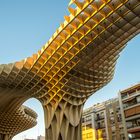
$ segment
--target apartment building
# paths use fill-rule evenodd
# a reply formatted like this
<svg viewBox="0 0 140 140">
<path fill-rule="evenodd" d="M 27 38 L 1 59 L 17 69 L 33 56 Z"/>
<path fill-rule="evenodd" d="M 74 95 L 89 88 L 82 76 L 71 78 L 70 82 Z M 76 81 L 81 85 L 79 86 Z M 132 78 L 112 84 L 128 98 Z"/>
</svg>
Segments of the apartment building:
<svg viewBox="0 0 140 140">
<path fill-rule="evenodd" d="M 85 110 L 84 109 L 82 120 L 82 132 L 83 140 L 140 140 L 140 84 L 137 84 L 119 92 L 118 97 L 101 103 L 99 103 Z"/>
<path fill-rule="evenodd" d="M 82 123 L 82 134 L 83 140 L 125 140 L 124 131 L 122 123 L 121 113 L 120 110 L 118 98 L 114 98 L 114 99 L 109 100 L 105 102 L 94 105 L 91 107 L 87 109 L 83 112 Z"/>
<path fill-rule="evenodd" d="M 140 140 L 140 84 L 138 84 L 136 85 L 131 87 L 127 89 L 123 90 L 119 92 L 119 104 L 120 102 L 121 113 L 123 117 L 122 116 L 122 121 L 124 126 L 125 132 L 125 136 L 129 138 L 126 139 L 131 140 L 131 139 L 134 140 Z"/>
</svg>

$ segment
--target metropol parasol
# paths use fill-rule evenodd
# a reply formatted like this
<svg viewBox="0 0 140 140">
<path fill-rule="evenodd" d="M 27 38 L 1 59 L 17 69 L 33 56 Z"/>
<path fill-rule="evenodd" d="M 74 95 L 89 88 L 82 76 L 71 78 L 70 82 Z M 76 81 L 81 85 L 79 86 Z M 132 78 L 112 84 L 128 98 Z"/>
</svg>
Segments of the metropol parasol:
<svg viewBox="0 0 140 140">
<path fill-rule="evenodd" d="M 81 117 L 84 104 L 89 97 L 112 80 L 114 73 L 115 65 L 120 52 L 126 47 L 126 43 L 140 32 L 140 0 L 85 0 L 81 1 L 77 0 L 71 0 L 68 7 L 70 14 L 66 16 L 64 21 L 52 36 L 48 42 L 35 54 L 23 60 L 8 64 L 1 64 L 0 67 L 0 140 L 10 140 L 14 136 L 19 133 L 36 125 L 37 114 L 33 110 L 21 105 L 27 100 L 33 97 L 39 100 L 42 104 L 44 110 L 45 120 L 45 126 L 46 140 L 81 140 Z"/>
</svg>

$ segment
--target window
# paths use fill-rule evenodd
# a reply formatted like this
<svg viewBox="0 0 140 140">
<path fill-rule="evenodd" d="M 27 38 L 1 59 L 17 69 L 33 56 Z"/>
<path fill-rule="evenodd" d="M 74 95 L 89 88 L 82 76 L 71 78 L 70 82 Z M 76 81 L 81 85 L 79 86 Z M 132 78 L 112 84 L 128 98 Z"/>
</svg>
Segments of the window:
<svg viewBox="0 0 140 140">
<path fill-rule="evenodd" d="M 133 124 L 131 123 L 133 122 L 127 122 L 126 124 L 127 128 L 131 128 Z"/>
<path fill-rule="evenodd" d="M 92 128 L 92 124 L 89 124 L 87 125 L 86 126 L 87 129 Z"/>
<path fill-rule="evenodd" d="M 137 126 L 140 126 L 140 119 L 138 119 L 137 122 Z"/>
<path fill-rule="evenodd" d="M 137 98 L 136 96 L 137 103 L 140 103 L 140 96 L 138 96 Z"/>
</svg>

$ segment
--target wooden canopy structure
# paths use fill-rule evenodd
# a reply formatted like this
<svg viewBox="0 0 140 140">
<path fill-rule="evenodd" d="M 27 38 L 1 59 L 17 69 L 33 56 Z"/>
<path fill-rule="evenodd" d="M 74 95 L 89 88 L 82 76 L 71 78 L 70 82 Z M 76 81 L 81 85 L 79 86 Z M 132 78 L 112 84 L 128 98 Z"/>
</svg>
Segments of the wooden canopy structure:
<svg viewBox="0 0 140 140">
<path fill-rule="evenodd" d="M 126 45 L 126 43 L 140 32 L 140 0 L 82 0 L 84 1 L 76 0 L 71 0 L 68 8 L 70 12 L 70 16 L 65 16 L 65 20 L 56 31 L 45 45 L 35 54 L 21 61 L 9 64 L 0 65 L 0 111 L 2 115 L 0 115 L 0 121 L 6 118 L 1 116 L 6 113 L 11 113 L 19 109 L 23 103 L 23 102 L 32 97 L 37 98 L 41 102 L 44 109 L 45 117 L 46 140 L 81 140 L 81 117 L 83 106 L 88 97 L 107 84 L 113 77 L 116 61 L 118 58 L 120 53 Z M 8 120 L 4 123 L 8 125 Z"/>
<path fill-rule="evenodd" d="M 30 128 L 34 127 L 37 123 L 37 115 L 34 111 L 29 108 L 25 106 L 21 106 L 19 109 L 11 111 L 12 112 L 0 112 L 0 140 L 8 140 L 12 139 L 15 135 Z"/>
</svg>

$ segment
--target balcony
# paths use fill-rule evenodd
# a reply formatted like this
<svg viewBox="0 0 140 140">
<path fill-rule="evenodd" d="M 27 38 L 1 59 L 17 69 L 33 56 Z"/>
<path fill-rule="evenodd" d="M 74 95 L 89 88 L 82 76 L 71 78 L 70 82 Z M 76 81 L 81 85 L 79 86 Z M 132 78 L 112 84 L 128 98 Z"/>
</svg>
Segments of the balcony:
<svg viewBox="0 0 140 140">
<path fill-rule="evenodd" d="M 139 132 L 140 134 L 140 119 L 135 119 L 137 120 L 133 120 L 126 123 L 127 124 L 127 128 L 129 133 L 134 133 Z"/>
<path fill-rule="evenodd" d="M 140 103 L 138 104 L 137 104 L 130 108 L 128 108 L 124 111 L 125 115 L 126 118 L 140 114 Z"/>
<path fill-rule="evenodd" d="M 105 124 L 102 124 L 98 123 L 96 127 L 96 129 L 104 129 L 105 128 Z"/>
<path fill-rule="evenodd" d="M 140 134 L 140 126 L 133 126 L 130 128 L 128 128 L 128 132 L 131 133 L 139 132 Z"/>
<path fill-rule="evenodd" d="M 132 107 L 140 105 L 140 96 L 136 96 L 138 97 L 134 97 L 128 100 L 126 100 L 128 101 L 123 104 L 124 110 L 126 110 L 132 108 Z"/>
<path fill-rule="evenodd" d="M 98 121 L 104 119 L 104 116 L 102 115 L 97 115 L 96 119 L 94 120 Z"/>
<path fill-rule="evenodd" d="M 126 101 L 131 98 L 137 96 L 139 96 L 140 95 L 140 91 L 135 91 L 137 92 L 134 92 L 130 94 L 124 94 L 122 97 L 122 101 Z"/>
<path fill-rule="evenodd" d="M 140 133 L 138 132 L 134 133 L 130 133 L 128 134 L 129 138 L 129 140 L 140 140 Z"/>
</svg>

